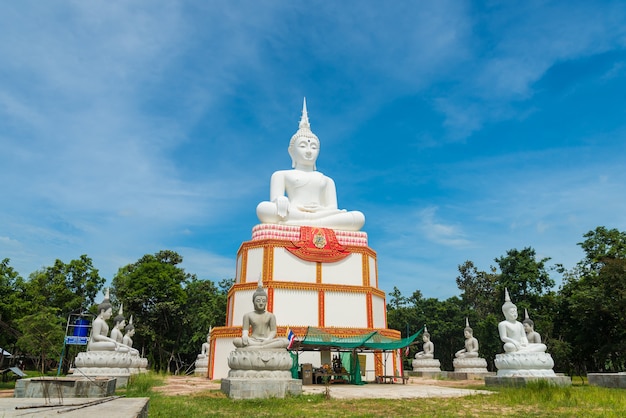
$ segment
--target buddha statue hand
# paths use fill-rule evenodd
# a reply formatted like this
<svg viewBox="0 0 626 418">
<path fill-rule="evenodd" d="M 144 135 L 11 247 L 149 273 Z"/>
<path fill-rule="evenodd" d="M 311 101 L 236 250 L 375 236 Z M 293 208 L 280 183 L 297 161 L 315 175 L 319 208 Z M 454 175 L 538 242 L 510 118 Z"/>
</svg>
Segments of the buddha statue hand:
<svg viewBox="0 0 626 418">
<path fill-rule="evenodd" d="M 286 218 L 288 214 L 289 205 L 290 205 L 289 199 L 285 196 L 278 196 L 275 200 L 276 205 L 277 209 L 277 215 L 281 218 Z"/>
</svg>

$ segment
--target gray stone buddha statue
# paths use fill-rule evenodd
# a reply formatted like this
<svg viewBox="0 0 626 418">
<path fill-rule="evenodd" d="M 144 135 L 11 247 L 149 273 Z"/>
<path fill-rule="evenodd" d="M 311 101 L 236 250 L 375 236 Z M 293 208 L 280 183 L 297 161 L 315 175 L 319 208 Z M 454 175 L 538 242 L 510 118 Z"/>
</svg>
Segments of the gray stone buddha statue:
<svg viewBox="0 0 626 418">
<path fill-rule="evenodd" d="M 537 343 L 538 344 L 542 342 L 540 334 L 534 330 L 534 322 L 531 318 L 530 320 L 527 309 L 525 309 L 525 318 L 522 322 L 529 344 Z"/>
<path fill-rule="evenodd" d="M 93 322 L 90 339 L 87 347 L 87 351 L 108 351 L 129 352 L 130 348 L 122 343 L 122 342 L 108 336 L 109 328 L 107 321 L 112 315 L 112 306 L 109 300 L 109 289 L 107 289 L 104 300 L 98 305 L 98 315 Z"/>
<path fill-rule="evenodd" d="M 249 347 L 254 349 L 273 348 L 286 348 L 289 341 L 285 338 L 276 338 L 277 331 L 276 320 L 274 314 L 266 310 L 267 304 L 267 294 L 262 285 L 262 281 L 259 281 L 259 285 L 253 295 L 252 299 L 254 307 L 254 311 L 244 314 L 242 328 L 242 337 L 233 339 L 233 343 L 236 347 L 241 348 Z"/>
</svg>

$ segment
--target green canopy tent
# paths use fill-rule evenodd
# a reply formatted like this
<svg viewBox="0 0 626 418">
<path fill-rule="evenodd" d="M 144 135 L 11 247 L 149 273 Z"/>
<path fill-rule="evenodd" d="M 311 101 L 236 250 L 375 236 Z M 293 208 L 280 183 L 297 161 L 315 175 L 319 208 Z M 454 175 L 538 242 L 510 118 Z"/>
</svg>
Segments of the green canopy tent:
<svg viewBox="0 0 626 418">
<path fill-rule="evenodd" d="M 361 378 L 360 366 L 357 360 L 357 353 L 371 352 L 380 351 L 384 352 L 393 351 L 406 347 L 413 343 L 418 336 L 422 333 L 423 328 L 416 333 L 408 337 L 401 339 L 394 339 L 385 336 L 376 331 L 360 335 L 356 335 L 347 337 L 339 337 L 316 327 L 308 327 L 305 337 L 294 344 L 292 349 L 300 351 L 320 351 L 324 350 L 335 351 L 348 354 L 347 363 L 342 357 L 342 363 L 350 365 L 346 369 L 350 375 L 350 381 L 354 384 L 363 384 Z M 295 364 L 297 374 L 297 360 Z"/>
</svg>

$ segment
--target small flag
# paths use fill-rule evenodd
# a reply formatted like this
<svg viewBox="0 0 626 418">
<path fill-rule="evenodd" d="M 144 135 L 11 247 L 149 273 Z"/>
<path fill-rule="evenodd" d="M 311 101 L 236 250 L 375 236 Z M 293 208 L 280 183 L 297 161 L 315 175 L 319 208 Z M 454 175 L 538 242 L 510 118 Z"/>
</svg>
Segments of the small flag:
<svg viewBox="0 0 626 418">
<path fill-rule="evenodd" d="M 289 328 L 288 327 L 287 334 L 287 338 L 289 342 L 287 349 L 291 349 L 295 341 L 295 333 Z"/>
<path fill-rule="evenodd" d="M 410 346 L 406 346 L 404 354 L 406 358 L 407 357 L 409 356 Z"/>
</svg>

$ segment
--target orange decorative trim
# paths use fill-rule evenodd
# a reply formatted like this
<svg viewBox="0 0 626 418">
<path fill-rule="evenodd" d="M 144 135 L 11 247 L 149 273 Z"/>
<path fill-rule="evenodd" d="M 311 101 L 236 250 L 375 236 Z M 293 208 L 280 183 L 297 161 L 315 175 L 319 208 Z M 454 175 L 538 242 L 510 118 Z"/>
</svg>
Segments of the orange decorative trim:
<svg viewBox="0 0 626 418">
<path fill-rule="evenodd" d="M 382 290 L 369 287 L 338 284 L 316 283 L 293 282 L 277 281 L 272 281 L 263 286 L 267 289 L 273 288 L 278 289 L 302 290 L 313 291 L 331 291 L 349 293 L 370 293 L 385 299 L 385 294 Z M 257 283 L 245 283 L 243 284 L 234 284 L 228 292 L 228 299 L 232 298 L 236 291 L 256 289 L 258 285 Z"/>
<path fill-rule="evenodd" d="M 247 270 L 248 252 L 246 251 L 241 254 L 242 257 L 241 262 L 240 283 L 246 283 L 247 279 Z"/>
<path fill-rule="evenodd" d="M 215 362 L 215 340 L 212 336 L 210 339 L 209 346 L 209 361 L 207 373 L 207 377 L 212 381 Z"/>
<path fill-rule="evenodd" d="M 318 295 L 318 326 L 320 327 L 324 327 L 325 323 L 325 295 L 323 290 L 321 290 Z"/>
<path fill-rule="evenodd" d="M 374 270 L 375 280 L 375 287 L 377 288 L 379 287 L 378 276 L 378 272 L 377 261 L 376 257 L 374 257 L 375 271 Z"/>
<path fill-rule="evenodd" d="M 316 265 L 316 283 L 321 284 L 322 282 L 322 264 L 321 262 L 317 262 Z"/>
<path fill-rule="evenodd" d="M 270 287 L 267 290 L 268 297 L 266 310 L 270 312 L 273 312 L 274 294 L 274 288 Z"/>
<path fill-rule="evenodd" d="M 328 333 L 338 337 L 349 337 L 361 335 L 377 331 L 384 336 L 393 339 L 401 339 L 401 332 L 397 330 L 389 329 L 361 328 L 337 327 L 327 327 L 319 326 L 319 328 Z M 211 341 L 222 338 L 230 338 L 241 337 L 242 333 L 242 327 L 240 326 L 230 327 L 223 326 L 219 327 L 213 327 L 211 334 Z M 306 334 L 308 327 L 302 326 L 291 327 L 299 338 L 303 338 Z M 287 326 L 282 325 L 277 327 L 277 336 L 285 336 Z"/>
<path fill-rule="evenodd" d="M 231 312 L 232 300 L 229 293 L 229 295 L 227 299 L 226 316 L 226 318 L 225 323 L 229 325 L 232 324 L 231 318 Z"/>
<path fill-rule="evenodd" d="M 362 273 L 363 277 L 362 278 L 364 287 L 369 287 L 370 283 L 369 261 L 369 257 L 365 254 L 362 254 Z"/>
<path fill-rule="evenodd" d="M 333 230 L 328 228 L 305 226 L 300 226 L 300 239 L 293 242 L 291 246 L 285 247 L 289 252 L 302 260 L 316 262 L 337 262 L 347 257 L 350 253 L 345 247 L 338 242 Z"/>
<path fill-rule="evenodd" d="M 366 297 L 367 321 L 368 327 L 373 327 L 373 315 L 372 298 L 372 294 L 371 292 L 367 292 Z"/>
<path fill-rule="evenodd" d="M 265 239 L 263 240 L 259 240 L 243 242 L 240 247 L 237 254 L 250 249 L 259 248 L 264 248 L 269 247 L 280 248 L 293 247 L 293 242 L 288 240 Z M 371 257 L 376 258 L 376 252 L 369 247 L 359 246 L 346 245 L 345 248 L 348 252 L 355 254 L 367 254 Z"/>
<path fill-rule="evenodd" d="M 273 280 L 273 269 L 274 261 L 273 263 L 274 253 L 274 247 L 263 247 L 263 282 L 266 283 Z"/>
<path fill-rule="evenodd" d="M 383 370 L 383 365 L 382 352 L 378 351 L 377 350 L 374 354 L 375 364 L 375 375 L 378 376 L 385 375 L 385 374 Z"/>
</svg>

